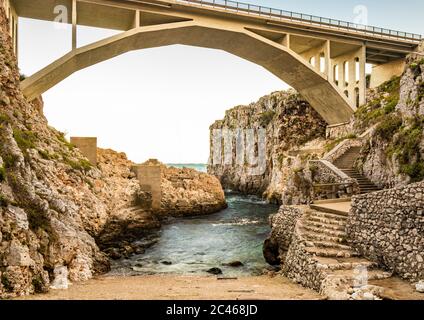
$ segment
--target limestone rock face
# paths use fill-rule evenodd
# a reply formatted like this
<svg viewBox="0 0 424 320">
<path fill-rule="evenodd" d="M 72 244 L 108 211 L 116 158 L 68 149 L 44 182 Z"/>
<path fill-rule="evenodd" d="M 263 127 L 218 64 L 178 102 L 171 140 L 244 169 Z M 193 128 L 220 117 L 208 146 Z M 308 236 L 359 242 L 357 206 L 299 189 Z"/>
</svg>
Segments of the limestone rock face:
<svg viewBox="0 0 424 320">
<path fill-rule="evenodd" d="M 422 55 L 423 51 L 422 44 L 418 50 L 421 55 L 412 54 L 407 58 L 405 71 L 400 78 L 395 78 L 379 87 L 368 92 L 368 103 L 359 109 L 353 120 L 353 125 L 358 135 L 374 125 L 376 126 L 367 138 L 361 152 L 361 157 L 358 163 L 358 169 L 375 184 L 383 188 L 390 188 L 404 186 L 412 182 L 417 182 L 424 179 L 424 141 L 423 137 L 424 95 L 424 59 Z"/>
<path fill-rule="evenodd" d="M 132 176 L 124 156 L 112 158 L 115 163 L 109 161 L 110 155 L 105 151 L 100 151 L 100 167 L 93 167 L 77 149 L 66 141 L 63 134 L 48 126 L 47 121 L 42 113 L 43 105 L 41 98 L 30 103 L 24 98 L 20 90 L 19 74 L 7 29 L 8 24 L 0 1 L 0 176 L 0 298 L 5 298 L 47 291 L 51 284 L 49 279 L 55 279 L 54 270 L 61 270 L 66 267 L 68 280 L 75 281 L 90 279 L 95 273 L 108 271 L 109 261 L 106 256 L 99 248 L 95 240 L 113 218 L 113 213 L 122 209 L 130 207 L 137 200 L 139 193 L 137 180 Z M 141 220 L 137 218 L 140 227 Z"/>
<path fill-rule="evenodd" d="M 227 206 L 223 189 L 219 180 L 214 176 L 188 168 L 182 168 L 168 167 L 157 161 L 156 165 L 161 165 L 162 170 L 161 179 L 162 196 L 160 214 L 162 216 L 190 216 L 214 213 L 226 208 Z"/>
<path fill-rule="evenodd" d="M 224 188 L 248 194 L 254 194 L 265 197 L 273 202 L 289 204 L 298 204 L 307 202 L 307 197 L 303 196 L 303 192 L 296 184 L 297 179 L 293 176 L 295 170 L 303 165 L 308 155 L 318 152 L 323 153 L 323 146 L 326 124 L 316 111 L 293 90 L 272 93 L 262 98 L 257 102 L 246 106 L 239 106 L 227 111 L 224 119 L 217 121 L 210 127 L 211 133 L 211 157 L 207 172 L 218 177 Z M 244 130 L 252 129 L 257 133 L 261 129 L 266 129 L 266 161 L 265 170 L 259 174 L 251 174 L 249 162 L 241 165 L 237 160 L 237 147 L 232 148 L 232 163 L 215 163 L 213 158 L 214 150 L 213 132 L 217 130 L 228 130 L 232 132 L 239 129 Z M 235 147 L 236 142 L 234 137 L 233 143 Z"/>
</svg>

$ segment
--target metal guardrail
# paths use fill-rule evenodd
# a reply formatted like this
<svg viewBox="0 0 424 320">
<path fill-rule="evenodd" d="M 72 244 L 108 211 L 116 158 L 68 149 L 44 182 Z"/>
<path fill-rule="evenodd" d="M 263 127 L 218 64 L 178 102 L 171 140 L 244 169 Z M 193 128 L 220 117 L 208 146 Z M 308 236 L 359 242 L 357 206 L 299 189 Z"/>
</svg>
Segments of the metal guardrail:
<svg viewBox="0 0 424 320">
<path fill-rule="evenodd" d="M 422 41 L 422 35 L 393 30 L 371 26 L 363 25 L 335 19 L 327 18 L 283 10 L 245 3 L 228 0 L 175 0 L 178 2 L 190 5 L 197 5 L 214 8 L 218 8 L 233 12 L 234 13 L 245 13 L 262 17 L 266 17 L 274 19 L 306 23 L 318 26 L 324 26 L 340 30 L 346 30 L 379 37 L 407 40 L 417 42 Z"/>
</svg>

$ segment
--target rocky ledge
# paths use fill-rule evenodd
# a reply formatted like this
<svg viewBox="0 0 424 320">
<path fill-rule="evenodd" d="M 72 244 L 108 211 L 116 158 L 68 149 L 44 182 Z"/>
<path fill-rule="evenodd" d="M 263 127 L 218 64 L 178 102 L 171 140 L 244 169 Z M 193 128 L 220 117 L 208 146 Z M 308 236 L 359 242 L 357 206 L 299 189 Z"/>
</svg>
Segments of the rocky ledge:
<svg viewBox="0 0 424 320">
<path fill-rule="evenodd" d="M 175 217 L 201 215 L 214 213 L 226 208 L 227 206 L 223 189 L 219 180 L 214 176 L 188 168 L 179 168 L 167 166 L 156 160 L 150 160 L 142 164 L 145 165 L 161 165 L 161 181 L 162 196 L 161 200 L 160 217 Z"/>
</svg>

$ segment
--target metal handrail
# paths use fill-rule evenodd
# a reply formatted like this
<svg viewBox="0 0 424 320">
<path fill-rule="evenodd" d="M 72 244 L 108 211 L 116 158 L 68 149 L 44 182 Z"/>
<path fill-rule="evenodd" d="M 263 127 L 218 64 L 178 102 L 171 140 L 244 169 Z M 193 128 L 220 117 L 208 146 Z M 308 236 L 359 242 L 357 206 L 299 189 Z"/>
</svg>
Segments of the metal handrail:
<svg viewBox="0 0 424 320">
<path fill-rule="evenodd" d="M 371 34 L 375 36 L 387 38 L 393 38 L 407 40 L 418 42 L 422 40 L 422 35 L 377 27 L 364 25 L 340 20 L 322 17 L 294 12 L 266 7 L 259 5 L 245 3 L 228 0 L 177 0 L 176 1 L 190 5 L 194 4 L 197 5 L 218 8 L 237 13 L 241 12 L 258 16 L 271 18 L 275 19 L 301 22 L 319 26 L 325 26 L 342 30 L 347 30 L 365 34 Z"/>
</svg>

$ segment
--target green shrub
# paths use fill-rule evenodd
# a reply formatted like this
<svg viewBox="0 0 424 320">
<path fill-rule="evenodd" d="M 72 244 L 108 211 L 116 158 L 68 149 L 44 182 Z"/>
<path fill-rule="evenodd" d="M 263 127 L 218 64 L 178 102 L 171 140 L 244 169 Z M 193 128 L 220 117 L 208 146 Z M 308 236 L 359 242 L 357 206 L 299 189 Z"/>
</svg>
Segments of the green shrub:
<svg viewBox="0 0 424 320">
<path fill-rule="evenodd" d="M 17 160 L 18 160 L 18 157 L 15 155 L 11 154 L 7 154 L 3 156 L 4 166 L 7 170 L 7 168 L 12 168 Z"/>
<path fill-rule="evenodd" d="M 9 115 L 2 113 L 0 113 L 0 124 L 6 123 L 10 123 L 10 119 Z"/>
<path fill-rule="evenodd" d="M 9 292 L 11 292 L 13 289 L 13 287 L 9 279 L 6 274 L 7 273 L 2 273 L 1 279 L 1 283 L 6 291 Z"/>
<path fill-rule="evenodd" d="M 424 118 L 420 117 L 409 119 L 410 125 L 400 127 L 396 134 L 392 134 L 393 138 L 386 151 L 388 157 L 396 156 L 400 166 L 400 172 L 409 176 L 413 182 L 424 180 L 424 162 L 421 157 L 420 144 L 423 137 L 423 130 Z"/>
<path fill-rule="evenodd" d="M 7 207 L 10 203 L 10 202 L 4 195 L 0 194 L 0 207 Z"/>
<path fill-rule="evenodd" d="M 334 140 L 330 142 L 325 145 L 325 151 L 328 152 L 332 150 L 334 148 L 340 143 L 345 140 L 350 140 L 355 139 L 358 137 L 354 134 L 349 134 L 345 136 Z"/>
<path fill-rule="evenodd" d="M 387 141 L 391 140 L 394 134 L 402 125 L 402 121 L 400 117 L 396 116 L 389 116 L 384 119 L 384 120 L 380 122 L 376 129 L 376 134 L 383 139 Z"/>
<path fill-rule="evenodd" d="M 384 114 L 386 114 L 386 115 L 394 112 L 399 102 L 399 98 L 397 97 L 391 96 L 389 100 L 387 100 L 387 104 L 384 107 Z"/>
<path fill-rule="evenodd" d="M 414 182 L 418 182 L 424 179 L 424 163 L 422 162 L 418 162 L 411 164 L 407 164 L 401 167 L 401 171 L 411 177 L 413 183 Z"/>
<path fill-rule="evenodd" d="M 38 150 L 39 155 L 44 159 L 47 160 L 52 160 L 56 159 L 56 160 L 60 157 L 56 154 L 51 154 L 48 152 L 44 150 Z"/>
<path fill-rule="evenodd" d="M 0 166 L 0 182 L 3 182 L 6 178 L 6 170 L 4 166 Z"/>
<path fill-rule="evenodd" d="M 69 150 L 73 150 L 75 147 L 75 146 L 66 140 L 65 135 L 64 133 L 60 132 L 57 135 L 57 137 L 59 141 L 60 142 L 66 146 Z"/>
<path fill-rule="evenodd" d="M 409 67 L 410 67 L 410 68 L 414 74 L 419 74 L 421 71 L 421 67 L 419 66 L 424 65 L 424 58 L 421 59 L 421 60 L 414 62 L 411 63 Z"/>
<path fill-rule="evenodd" d="M 51 229 L 50 221 L 48 217 L 40 210 L 39 210 L 32 208 L 26 208 L 27 215 L 29 224 L 31 230 L 36 231 L 39 229 L 43 229 L 43 230 L 47 231 Z"/>
<path fill-rule="evenodd" d="M 401 77 L 393 77 L 393 78 L 385 82 L 378 87 L 378 91 L 381 92 L 391 93 L 391 94 L 395 93 L 399 93 Z"/>
<path fill-rule="evenodd" d="M 424 98 L 424 82 L 421 82 L 418 86 L 418 91 L 417 102 L 419 102 L 423 100 Z"/>
<path fill-rule="evenodd" d="M 35 293 L 44 293 L 46 291 L 45 288 L 44 282 L 40 275 L 35 275 L 32 280 L 32 284 L 34 288 Z"/>
<path fill-rule="evenodd" d="M 275 111 L 271 110 L 269 110 L 264 112 L 259 115 L 259 119 L 262 127 L 267 127 L 270 122 L 271 122 L 275 115 L 276 114 Z"/>
<path fill-rule="evenodd" d="M 34 132 L 30 131 L 22 131 L 18 129 L 14 129 L 13 131 L 13 135 L 16 142 L 21 150 L 24 151 L 35 148 L 36 135 Z"/>
<path fill-rule="evenodd" d="M 88 160 L 82 159 L 78 161 L 74 161 L 66 157 L 64 158 L 64 162 L 72 168 L 72 169 L 80 171 L 85 172 L 89 171 L 92 167 L 92 165 Z"/>
</svg>

